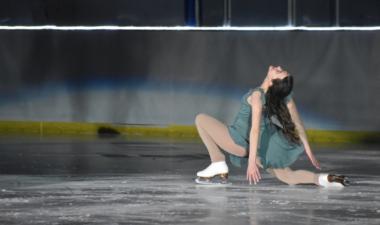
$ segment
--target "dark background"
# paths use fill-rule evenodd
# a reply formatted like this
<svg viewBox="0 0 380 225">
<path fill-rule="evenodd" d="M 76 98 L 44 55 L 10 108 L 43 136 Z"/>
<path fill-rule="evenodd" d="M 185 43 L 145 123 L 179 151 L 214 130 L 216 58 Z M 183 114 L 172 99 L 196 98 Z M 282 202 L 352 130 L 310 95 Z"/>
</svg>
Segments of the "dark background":
<svg viewBox="0 0 380 225">
<path fill-rule="evenodd" d="M 293 13 L 295 17 L 294 25 L 299 26 L 376 26 L 380 24 L 380 0 L 339 0 L 299 0 L 295 1 L 279 0 L 234 0 L 228 1 L 220 0 L 93 0 L 3 0 L 0 3 L 0 24 L 5 25 L 104 25 L 137 26 L 175 26 L 196 25 L 198 20 L 198 26 L 223 26 L 225 18 L 226 1 L 230 3 L 230 25 L 235 26 L 282 26 L 288 24 L 288 13 L 289 1 L 294 5 Z"/>
</svg>

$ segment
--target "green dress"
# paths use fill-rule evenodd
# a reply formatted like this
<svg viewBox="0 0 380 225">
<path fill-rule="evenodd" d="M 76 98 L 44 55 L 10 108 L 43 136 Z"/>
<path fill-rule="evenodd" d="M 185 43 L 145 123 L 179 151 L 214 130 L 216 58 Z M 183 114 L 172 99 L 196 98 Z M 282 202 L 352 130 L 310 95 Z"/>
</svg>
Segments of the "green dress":
<svg viewBox="0 0 380 225">
<path fill-rule="evenodd" d="M 269 124 L 270 123 L 269 119 L 262 114 L 261 119 L 259 139 L 258 144 L 257 155 L 260 157 L 261 163 L 264 169 L 271 168 L 284 168 L 289 166 L 296 161 L 299 156 L 304 152 L 304 148 L 302 144 L 298 145 L 290 142 L 283 136 L 282 132 Z M 246 101 L 253 91 L 258 90 L 261 92 L 261 99 L 263 106 L 263 113 L 265 109 L 265 95 L 264 91 L 261 87 L 257 87 L 249 90 L 241 99 L 240 103 L 240 108 L 232 124 L 227 126 L 229 133 L 236 144 L 244 147 L 249 152 L 249 135 L 251 128 L 251 105 Z M 246 157 L 237 156 L 226 152 L 232 164 L 237 167 L 242 167 L 243 162 L 247 166 L 248 160 L 248 153 Z M 270 119 L 281 129 L 281 125 L 275 117 Z M 293 91 L 285 98 L 285 102 L 288 102 L 291 98 Z"/>
</svg>

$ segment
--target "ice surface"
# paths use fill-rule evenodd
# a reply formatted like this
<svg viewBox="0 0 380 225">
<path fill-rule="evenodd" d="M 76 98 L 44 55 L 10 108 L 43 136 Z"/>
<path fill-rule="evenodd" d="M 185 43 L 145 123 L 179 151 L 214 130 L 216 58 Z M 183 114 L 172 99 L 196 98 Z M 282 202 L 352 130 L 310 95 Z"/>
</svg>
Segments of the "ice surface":
<svg viewBox="0 0 380 225">
<path fill-rule="evenodd" d="M 324 168 L 324 172 L 338 172 L 349 176 L 353 182 L 351 186 L 341 189 L 328 189 L 310 185 L 285 185 L 262 170 L 263 179 L 256 185 L 249 185 L 245 178 L 245 170 L 230 167 L 230 185 L 222 186 L 207 186 L 194 183 L 195 173 L 208 165 L 209 161 L 205 153 L 206 149 L 201 144 L 187 143 L 132 143 L 125 141 L 104 140 L 82 141 L 19 141 L 18 142 L 4 141 L 0 142 L 0 168 L 2 172 L 0 176 L 0 224 L 236 224 L 249 224 L 253 225 L 270 224 L 346 224 L 380 224 L 380 176 L 379 171 L 380 149 L 315 149 L 315 153 Z M 312 170 L 304 156 L 297 162 L 296 167 Z"/>
</svg>

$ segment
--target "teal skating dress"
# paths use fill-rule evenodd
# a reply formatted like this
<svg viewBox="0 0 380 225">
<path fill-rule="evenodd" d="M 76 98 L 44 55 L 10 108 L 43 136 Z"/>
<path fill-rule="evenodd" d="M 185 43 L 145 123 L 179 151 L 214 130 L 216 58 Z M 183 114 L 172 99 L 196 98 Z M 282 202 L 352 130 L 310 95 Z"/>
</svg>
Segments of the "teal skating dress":
<svg viewBox="0 0 380 225">
<path fill-rule="evenodd" d="M 262 114 L 261 118 L 260 131 L 258 143 L 257 155 L 260 157 L 261 163 L 264 169 L 271 168 L 284 168 L 289 166 L 296 161 L 299 156 L 304 152 L 304 148 L 302 144 L 299 145 L 289 142 L 282 133 L 273 126 L 270 125 L 269 119 Z M 240 108 L 232 124 L 227 126 L 229 133 L 236 144 L 240 145 L 249 151 L 249 136 L 251 128 L 251 105 L 247 102 L 247 98 L 251 95 L 252 92 L 257 90 L 261 92 L 261 99 L 263 106 L 263 114 L 265 110 L 265 95 L 264 91 L 261 87 L 257 87 L 249 90 L 241 99 Z M 243 164 L 247 165 L 248 161 L 248 155 L 244 157 L 237 156 L 226 152 L 232 164 L 237 167 L 242 167 Z M 273 116 L 271 119 L 280 130 L 282 127 L 278 120 Z M 291 98 L 293 92 L 291 92 L 285 99 L 286 104 Z"/>
</svg>

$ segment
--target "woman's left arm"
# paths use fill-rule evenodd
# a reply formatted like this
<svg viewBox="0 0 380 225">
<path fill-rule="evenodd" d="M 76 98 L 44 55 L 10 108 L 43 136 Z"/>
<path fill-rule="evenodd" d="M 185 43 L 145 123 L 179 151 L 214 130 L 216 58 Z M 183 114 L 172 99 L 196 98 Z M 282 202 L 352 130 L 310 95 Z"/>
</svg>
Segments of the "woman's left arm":
<svg viewBox="0 0 380 225">
<path fill-rule="evenodd" d="M 292 97 L 290 99 L 287 104 L 286 104 L 292 119 L 295 124 L 297 130 L 299 134 L 301 140 L 305 149 L 306 153 L 309 158 L 311 162 L 317 169 L 321 169 L 318 161 L 315 157 L 312 151 L 308 141 L 304 125 L 301 119 L 294 101 Z"/>
</svg>

